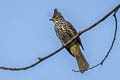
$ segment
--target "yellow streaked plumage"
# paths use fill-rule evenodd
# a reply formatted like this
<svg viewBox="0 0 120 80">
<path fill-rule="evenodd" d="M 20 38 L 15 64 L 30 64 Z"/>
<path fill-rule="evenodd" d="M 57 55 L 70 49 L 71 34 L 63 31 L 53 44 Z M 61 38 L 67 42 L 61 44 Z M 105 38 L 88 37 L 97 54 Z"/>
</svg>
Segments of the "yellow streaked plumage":
<svg viewBox="0 0 120 80">
<path fill-rule="evenodd" d="M 63 44 L 65 44 L 67 42 L 77 34 L 77 32 L 71 23 L 65 20 L 61 13 L 57 11 L 57 9 L 54 10 L 54 14 L 52 18 L 53 19 L 49 19 L 52 20 L 54 22 L 55 26 L 55 31 L 57 36 L 60 40 L 62 43 Z M 83 50 L 84 48 L 83 47 L 80 39 L 78 39 L 76 40 L 67 46 L 66 47 L 66 48 L 70 54 L 76 58 L 80 73 L 81 72 L 82 73 L 89 68 L 89 65 L 87 61 L 83 55 L 81 49 L 80 48 L 80 44 Z"/>
</svg>

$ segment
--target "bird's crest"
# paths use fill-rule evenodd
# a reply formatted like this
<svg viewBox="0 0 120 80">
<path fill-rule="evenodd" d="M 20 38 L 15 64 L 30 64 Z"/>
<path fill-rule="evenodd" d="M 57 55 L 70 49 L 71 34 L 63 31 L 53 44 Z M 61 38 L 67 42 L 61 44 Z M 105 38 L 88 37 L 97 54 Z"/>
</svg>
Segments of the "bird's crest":
<svg viewBox="0 0 120 80">
<path fill-rule="evenodd" d="M 55 8 L 54 11 L 53 17 L 52 18 L 62 17 L 63 18 L 62 14 L 56 9 L 58 8 Z"/>
</svg>

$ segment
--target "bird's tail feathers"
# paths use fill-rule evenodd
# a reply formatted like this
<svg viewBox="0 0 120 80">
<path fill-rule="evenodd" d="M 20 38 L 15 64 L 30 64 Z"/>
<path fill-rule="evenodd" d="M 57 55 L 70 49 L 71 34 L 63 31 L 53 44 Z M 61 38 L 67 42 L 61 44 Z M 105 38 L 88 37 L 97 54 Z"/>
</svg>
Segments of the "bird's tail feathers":
<svg viewBox="0 0 120 80">
<path fill-rule="evenodd" d="M 76 58 L 79 69 L 80 72 L 82 73 L 88 69 L 89 67 L 89 65 L 87 61 L 83 55 L 80 49 L 80 47 L 78 43 L 77 44 L 73 44 L 71 48 L 70 47 L 71 52 Z"/>
</svg>

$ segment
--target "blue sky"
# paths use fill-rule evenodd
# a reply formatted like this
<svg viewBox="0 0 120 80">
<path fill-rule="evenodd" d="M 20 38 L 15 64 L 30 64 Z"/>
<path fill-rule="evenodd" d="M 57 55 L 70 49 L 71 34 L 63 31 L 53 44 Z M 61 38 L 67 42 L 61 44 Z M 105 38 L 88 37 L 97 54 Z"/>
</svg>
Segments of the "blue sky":
<svg viewBox="0 0 120 80">
<path fill-rule="evenodd" d="M 66 20 L 70 21 L 78 31 L 82 30 L 94 23 L 101 18 L 111 10 L 118 4 L 120 3 L 120 0 L 0 0 L 0 56 L 0 66 L 15 67 L 23 67 L 29 65 L 33 63 L 37 60 L 37 57 L 43 57 L 49 54 L 60 47 L 62 45 L 56 36 L 56 35 L 54 31 L 54 26 L 53 22 L 48 21 L 52 17 L 54 8 L 58 8 L 58 10 L 62 13 Z M 118 23 L 118 31 L 116 41 L 114 46 L 109 56 L 102 67 L 100 66 L 94 69 L 88 71 L 83 74 L 73 72 L 72 69 L 78 70 L 78 67 L 76 63 L 76 60 L 64 49 L 58 53 L 54 56 L 44 61 L 38 65 L 28 70 L 22 71 L 12 71 L 0 70 L 0 80 L 112 80 L 116 80 L 120 79 L 119 75 L 120 69 L 119 71 L 120 65 L 119 61 L 120 53 L 119 55 L 120 49 L 119 45 L 120 43 L 120 39 L 118 35 L 120 35 L 120 23 Z M 95 28 L 81 35 L 81 39 L 85 49 L 83 52 L 90 65 L 90 66 L 94 65 L 98 63 L 102 60 L 109 48 L 113 37 L 114 30 L 115 24 L 114 19 L 111 15 L 110 17 L 100 24 Z M 119 10 L 116 16 L 120 18 L 120 11 Z M 120 22 L 120 19 L 117 20 Z"/>
</svg>

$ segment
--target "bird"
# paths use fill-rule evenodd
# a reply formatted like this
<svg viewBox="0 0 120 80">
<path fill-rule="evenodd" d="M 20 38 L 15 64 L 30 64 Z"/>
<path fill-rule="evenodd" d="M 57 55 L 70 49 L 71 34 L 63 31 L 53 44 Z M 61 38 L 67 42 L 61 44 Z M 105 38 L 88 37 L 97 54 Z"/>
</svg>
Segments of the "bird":
<svg viewBox="0 0 120 80">
<path fill-rule="evenodd" d="M 54 25 L 54 29 L 55 31 L 57 36 L 62 44 L 63 46 L 65 44 L 77 34 L 77 32 L 73 25 L 68 21 L 66 21 L 64 17 L 62 15 L 57 9 L 56 7 L 54 10 L 54 12 L 53 16 L 50 20 L 51 22 L 52 20 L 55 26 Z M 87 61 L 82 53 L 82 52 L 80 48 L 81 45 L 81 47 L 84 51 L 84 48 L 81 42 L 80 38 L 77 38 L 77 39 L 65 47 L 68 52 L 74 57 L 75 57 L 79 68 L 79 70 L 82 74 L 83 73 L 87 70 L 88 70 L 89 66 L 88 61 Z"/>
</svg>

